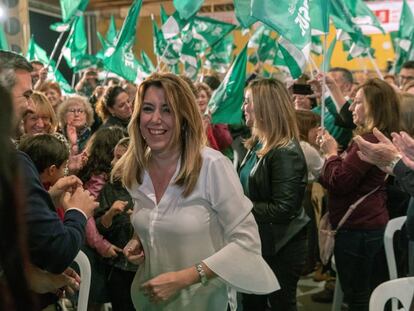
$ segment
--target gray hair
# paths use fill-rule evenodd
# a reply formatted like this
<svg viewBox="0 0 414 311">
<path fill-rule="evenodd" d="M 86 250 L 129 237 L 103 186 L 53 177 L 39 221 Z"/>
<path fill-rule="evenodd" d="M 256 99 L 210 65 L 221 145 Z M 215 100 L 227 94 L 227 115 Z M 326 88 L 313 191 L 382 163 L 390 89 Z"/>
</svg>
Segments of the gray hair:
<svg viewBox="0 0 414 311">
<path fill-rule="evenodd" d="M 33 68 L 29 61 L 24 57 L 16 53 L 10 51 L 0 50 L 0 84 L 7 89 L 13 88 L 16 82 L 15 73 L 16 70 L 23 70 L 28 72 L 32 72 Z"/>
</svg>

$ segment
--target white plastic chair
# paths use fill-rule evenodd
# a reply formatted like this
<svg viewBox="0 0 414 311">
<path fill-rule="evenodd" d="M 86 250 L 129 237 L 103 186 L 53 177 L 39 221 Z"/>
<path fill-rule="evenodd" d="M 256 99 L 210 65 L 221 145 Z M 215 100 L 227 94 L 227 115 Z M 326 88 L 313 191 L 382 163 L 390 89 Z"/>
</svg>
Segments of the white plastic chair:
<svg viewBox="0 0 414 311">
<path fill-rule="evenodd" d="M 81 280 L 79 293 L 77 311 L 87 311 L 89 294 L 90 289 L 91 277 L 91 266 L 88 258 L 84 252 L 80 251 L 77 255 L 74 260 L 78 264 L 80 271 L 80 276 Z"/>
<path fill-rule="evenodd" d="M 397 298 L 401 303 L 404 310 L 408 311 L 413 297 L 414 287 L 414 277 L 410 277 L 406 278 L 403 278 L 391 280 L 383 283 L 378 286 L 373 292 L 370 298 L 369 307 L 369 311 L 380 311 L 384 310 L 385 305 L 389 299 L 393 299 L 394 302 Z"/>
<path fill-rule="evenodd" d="M 335 257 L 333 256 L 332 255 L 331 261 L 331 265 L 332 269 L 336 272 L 336 277 L 334 295 L 333 302 L 332 304 L 331 311 L 341 311 L 342 307 L 343 299 L 343 292 L 340 284 L 339 277 L 336 267 Z"/>
<path fill-rule="evenodd" d="M 384 237 L 384 243 L 385 251 L 389 272 L 390 280 L 396 279 L 398 276 L 397 272 L 397 268 L 395 258 L 395 254 L 394 250 L 393 239 L 395 232 L 401 229 L 404 224 L 406 220 L 406 216 L 402 216 L 397 218 L 391 219 L 388 223 L 385 230 Z"/>
<path fill-rule="evenodd" d="M 384 235 L 384 244 L 385 252 L 389 273 L 390 281 L 398 278 L 394 247 L 393 240 L 394 235 L 396 231 L 400 230 L 404 224 L 406 220 L 406 216 L 402 216 L 397 218 L 391 219 L 387 224 Z M 393 299 L 392 302 L 392 311 L 397 310 L 397 304 L 398 304 L 397 300 Z"/>
</svg>

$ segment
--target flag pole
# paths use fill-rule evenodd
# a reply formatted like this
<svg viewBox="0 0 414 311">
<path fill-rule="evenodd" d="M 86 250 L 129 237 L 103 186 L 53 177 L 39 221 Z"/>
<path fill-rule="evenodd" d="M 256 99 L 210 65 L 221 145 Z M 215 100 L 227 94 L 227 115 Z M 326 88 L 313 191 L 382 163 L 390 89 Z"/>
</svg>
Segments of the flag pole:
<svg viewBox="0 0 414 311">
<path fill-rule="evenodd" d="M 157 62 L 157 67 L 156 67 L 158 70 L 160 61 L 160 56 L 155 53 L 156 54 Z M 154 21 L 155 21 L 155 18 L 153 13 L 151 13 L 151 20 Z"/>
<path fill-rule="evenodd" d="M 378 76 L 381 80 L 384 80 L 383 76 L 377 64 L 373 58 L 370 51 L 368 49 L 368 55 L 369 59 L 375 70 Z"/>
<path fill-rule="evenodd" d="M 161 57 L 160 56 L 161 61 L 162 59 L 165 55 L 167 51 L 167 50 L 169 47 L 171 42 L 169 41 L 166 46 Z M 158 63 L 156 69 L 156 71 L 159 71 L 160 63 Z M 163 69 L 165 66 L 164 64 Z"/>
<path fill-rule="evenodd" d="M 46 66 L 46 68 L 48 68 L 55 54 L 60 43 L 63 38 L 63 36 L 65 32 L 66 31 L 62 31 L 59 36 L 56 42 L 55 43 L 54 47 L 49 58 L 49 60 Z"/>
<path fill-rule="evenodd" d="M 63 55 L 62 51 L 60 54 L 54 70 L 54 73 L 57 71 L 63 56 Z"/>
<path fill-rule="evenodd" d="M 325 30 L 324 37 L 323 47 L 322 64 L 322 70 L 323 74 L 322 78 L 321 97 L 321 127 L 324 132 L 325 126 L 325 121 L 324 123 L 325 113 L 325 102 L 326 82 L 326 63 L 327 43 L 327 34 Z"/>
</svg>

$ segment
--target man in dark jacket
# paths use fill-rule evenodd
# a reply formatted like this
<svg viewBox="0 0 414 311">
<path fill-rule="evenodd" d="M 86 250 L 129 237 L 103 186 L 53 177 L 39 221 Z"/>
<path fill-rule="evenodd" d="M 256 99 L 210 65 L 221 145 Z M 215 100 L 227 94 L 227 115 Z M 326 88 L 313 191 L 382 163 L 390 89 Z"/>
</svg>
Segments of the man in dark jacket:
<svg viewBox="0 0 414 311">
<path fill-rule="evenodd" d="M 17 151 L 17 155 L 24 181 L 24 200 L 26 204 L 25 217 L 30 258 L 34 266 L 41 269 L 54 274 L 63 274 L 74 259 L 84 241 L 86 220 L 93 214 L 96 204 L 88 192 L 79 187 L 81 183 L 77 177 L 71 176 L 61 179 L 48 193 L 43 187 L 40 181 L 38 172 L 30 158 L 22 152 Z M 16 128 L 18 128 L 24 114 L 34 106 L 31 99 L 32 89 L 31 76 L 32 66 L 25 58 L 12 52 L 0 51 L 0 83 L 11 91 L 14 107 Z M 65 206 L 66 212 L 63 222 L 59 219 L 55 210 L 54 202 L 60 202 Z M 43 297 L 41 299 L 41 308 L 57 300 L 55 296 Z M 27 275 L 30 283 L 31 275 Z"/>
</svg>

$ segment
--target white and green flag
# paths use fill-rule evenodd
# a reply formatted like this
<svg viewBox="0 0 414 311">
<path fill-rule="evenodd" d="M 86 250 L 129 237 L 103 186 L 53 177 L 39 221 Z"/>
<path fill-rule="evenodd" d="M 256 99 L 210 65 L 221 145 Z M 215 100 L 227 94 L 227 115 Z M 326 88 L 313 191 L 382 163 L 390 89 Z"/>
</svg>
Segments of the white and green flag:
<svg viewBox="0 0 414 311">
<path fill-rule="evenodd" d="M 206 59 L 204 65 L 205 68 L 213 70 L 220 73 L 225 73 L 231 63 L 234 45 L 234 37 L 233 33 L 230 33 L 221 40 L 212 48 L 210 50 L 206 55 Z"/>
<path fill-rule="evenodd" d="M 394 65 L 393 71 L 397 73 L 400 71 L 402 64 L 408 60 L 413 59 L 413 45 L 412 43 L 414 39 L 414 16 L 412 11 L 409 5 L 406 0 L 403 0 L 403 2 L 398 32 L 396 36 L 397 47 L 396 48 L 396 61 Z"/>
<path fill-rule="evenodd" d="M 70 33 L 62 50 L 65 58 L 70 68 L 76 67 L 79 59 L 86 54 L 87 50 L 87 39 L 85 29 L 84 17 L 84 15 L 76 16 L 74 23 L 72 24 L 72 28 Z"/>
<path fill-rule="evenodd" d="M 69 22 L 74 16 L 78 14 L 78 12 L 84 12 L 89 3 L 89 0 L 60 0 L 60 3 L 62 15 L 62 19 L 64 23 Z"/>
<path fill-rule="evenodd" d="M 238 21 L 243 28 L 248 28 L 257 21 L 257 19 L 251 15 L 251 0 L 234 0 L 234 8 L 236 17 Z"/>
<path fill-rule="evenodd" d="M 214 92 L 208 104 L 208 108 L 212 115 L 212 123 L 242 124 L 242 112 L 241 108 L 243 103 L 247 60 L 247 44 L 236 58 L 219 87 Z"/>
<path fill-rule="evenodd" d="M 330 4 L 330 0 L 309 0 L 309 4 L 310 8 L 309 10 L 311 25 L 311 33 L 313 36 L 325 34 L 329 33 L 329 24 Z"/>
<path fill-rule="evenodd" d="M 137 22 L 142 4 L 142 0 L 135 0 L 128 12 L 128 14 L 118 35 L 114 47 L 109 47 L 105 52 L 104 65 L 105 69 L 115 73 L 129 81 L 135 81 L 137 77 L 138 73 L 142 66 L 137 60 L 134 55 L 132 49 L 134 45 L 135 41 Z"/>
<path fill-rule="evenodd" d="M 300 77 L 305 69 L 309 56 L 311 44 L 311 30 L 309 8 L 308 0 L 301 0 L 293 1 L 283 0 L 279 1 L 267 0 L 252 0 L 251 12 L 253 16 L 275 30 L 280 36 L 278 42 L 286 63 L 294 80 Z"/>
</svg>

